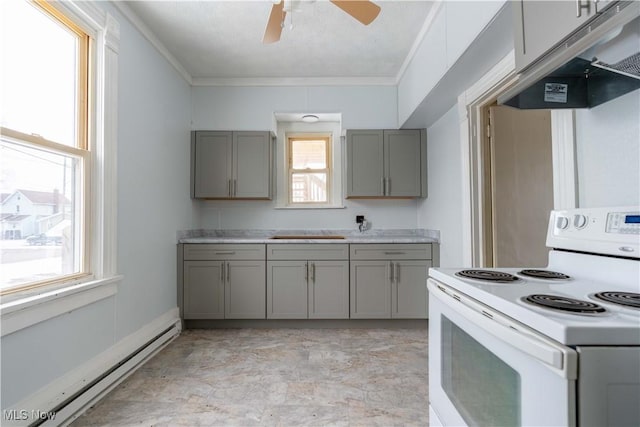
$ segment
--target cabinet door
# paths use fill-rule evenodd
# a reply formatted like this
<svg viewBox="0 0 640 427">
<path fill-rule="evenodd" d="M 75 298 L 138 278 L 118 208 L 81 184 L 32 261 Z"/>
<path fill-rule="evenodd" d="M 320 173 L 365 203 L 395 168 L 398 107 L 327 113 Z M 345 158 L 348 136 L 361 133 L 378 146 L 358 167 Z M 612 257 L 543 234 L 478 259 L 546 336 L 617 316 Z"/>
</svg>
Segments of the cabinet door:
<svg viewBox="0 0 640 427">
<path fill-rule="evenodd" d="M 270 187 L 271 179 L 270 175 L 271 167 L 271 141 L 269 132 L 233 132 L 233 181 L 232 185 L 233 197 L 238 198 L 271 198 Z"/>
<path fill-rule="evenodd" d="M 383 196 L 384 148 L 383 130 L 349 130 L 347 133 L 347 182 L 346 197 L 374 197 Z"/>
<path fill-rule="evenodd" d="M 231 132 L 196 131 L 192 155 L 192 168 L 194 192 L 194 198 L 226 198 L 230 197 L 230 193 L 232 181 L 232 167 L 233 141 Z"/>
<path fill-rule="evenodd" d="M 516 71 L 519 72 L 552 48 L 579 27 L 595 16 L 596 12 L 596 3 L 592 0 L 554 1 L 525 0 L 512 2 L 514 13 L 515 48 Z M 580 12 L 578 17 L 578 5 L 582 5 Z"/>
<path fill-rule="evenodd" d="M 384 151 L 386 186 L 386 196 L 399 197 L 420 197 L 421 193 L 421 136 L 419 130 L 384 130 Z"/>
<path fill-rule="evenodd" d="M 222 274 L 223 270 L 223 262 L 219 261 L 184 261 L 184 267 L 183 314 L 185 319 L 220 319 L 224 318 L 224 279 Z"/>
<path fill-rule="evenodd" d="M 351 261 L 350 270 L 350 318 L 391 318 L 390 262 L 386 261 Z"/>
<path fill-rule="evenodd" d="M 428 295 L 426 283 L 428 275 L 428 270 L 431 265 L 431 261 L 398 261 L 393 263 L 393 278 L 391 286 L 392 290 L 392 318 L 428 318 Z"/>
<path fill-rule="evenodd" d="M 265 275 L 266 261 L 227 261 L 225 271 L 225 318 L 230 319 L 265 319 L 266 297 L 266 277 Z"/>
<path fill-rule="evenodd" d="M 304 319 L 308 317 L 307 298 L 307 261 L 269 261 L 267 264 L 267 318 L 274 319 Z"/>
<path fill-rule="evenodd" d="M 316 319 L 345 319 L 349 318 L 349 261 L 309 261 L 308 272 L 308 317 Z"/>
</svg>

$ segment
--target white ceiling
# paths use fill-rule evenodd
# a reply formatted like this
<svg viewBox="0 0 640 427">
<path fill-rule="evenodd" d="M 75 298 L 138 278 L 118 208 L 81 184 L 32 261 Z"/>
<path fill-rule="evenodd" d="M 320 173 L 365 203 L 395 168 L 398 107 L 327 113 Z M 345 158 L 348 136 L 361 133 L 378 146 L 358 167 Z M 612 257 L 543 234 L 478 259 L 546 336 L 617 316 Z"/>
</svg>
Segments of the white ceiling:
<svg viewBox="0 0 640 427">
<path fill-rule="evenodd" d="M 368 26 L 363 25 L 327 0 L 303 1 L 287 18 L 280 41 L 273 44 L 262 44 L 262 39 L 272 4 L 271 0 L 253 1 L 145 1 L 125 1 L 128 6 L 192 78 L 194 83 L 236 82 L 257 80 L 292 81 L 326 80 L 336 82 L 395 84 L 412 52 L 413 45 L 421 33 L 433 1 L 375 0 L 382 10 L 375 21 Z M 293 15 L 293 29 L 288 28 Z"/>
</svg>

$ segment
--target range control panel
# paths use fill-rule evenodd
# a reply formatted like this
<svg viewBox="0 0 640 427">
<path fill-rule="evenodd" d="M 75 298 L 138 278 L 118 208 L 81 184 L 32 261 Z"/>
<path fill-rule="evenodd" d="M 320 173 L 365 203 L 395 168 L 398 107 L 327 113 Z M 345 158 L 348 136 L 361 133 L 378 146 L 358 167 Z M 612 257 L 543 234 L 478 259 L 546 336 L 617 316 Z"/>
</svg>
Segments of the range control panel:
<svg viewBox="0 0 640 427">
<path fill-rule="evenodd" d="M 640 235 L 640 212 L 615 212 L 608 215 L 606 227 L 606 232 L 611 233 L 633 234 Z"/>
<path fill-rule="evenodd" d="M 602 254 L 628 256 L 636 258 L 640 257 L 640 207 L 636 206 L 629 207 L 607 208 L 586 208 L 552 211 L 550 218 L 547 236 L 547 246 L 551 248 L 567 249 L 591 253 Z"/>
</svg>

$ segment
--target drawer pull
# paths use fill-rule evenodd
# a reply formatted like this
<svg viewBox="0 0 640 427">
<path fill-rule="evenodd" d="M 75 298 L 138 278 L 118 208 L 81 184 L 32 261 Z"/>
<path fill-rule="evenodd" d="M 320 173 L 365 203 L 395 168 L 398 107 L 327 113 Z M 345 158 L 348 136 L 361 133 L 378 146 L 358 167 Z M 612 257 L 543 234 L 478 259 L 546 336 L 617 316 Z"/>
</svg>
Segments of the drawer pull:
<svg viewBox="0 0 640 427">
<path fill-rule="evenodd" d="M 405 252 L 395 251 L 387 251 L 389 252 L 384 252 L 385 255 L 403 255 L 407 254 Z"/>
<path fill-rule="evenodd" d="M 220 252 L 217 252 L 214 254 L 219 255 L 235 255 L 235 251 L 224 251 Z"/>
</svg>

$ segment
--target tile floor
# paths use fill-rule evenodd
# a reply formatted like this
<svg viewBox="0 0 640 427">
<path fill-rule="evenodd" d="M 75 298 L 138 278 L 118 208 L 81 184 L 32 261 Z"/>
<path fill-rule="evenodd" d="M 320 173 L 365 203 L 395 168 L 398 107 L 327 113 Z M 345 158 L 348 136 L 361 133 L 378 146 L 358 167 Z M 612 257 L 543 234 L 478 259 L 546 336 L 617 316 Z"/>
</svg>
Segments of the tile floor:
<svg viewBox="0 0 640 427">
<path fill-rule="evenodd" d="M 186 330 L 178 338 L 76 421 L 71 426 L 123 426 L 127 425 L 164 426 L 428 426 L 427 330 L 423 329 L 227 329 L 223 330 Z"/>
</svg>

